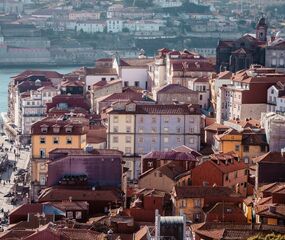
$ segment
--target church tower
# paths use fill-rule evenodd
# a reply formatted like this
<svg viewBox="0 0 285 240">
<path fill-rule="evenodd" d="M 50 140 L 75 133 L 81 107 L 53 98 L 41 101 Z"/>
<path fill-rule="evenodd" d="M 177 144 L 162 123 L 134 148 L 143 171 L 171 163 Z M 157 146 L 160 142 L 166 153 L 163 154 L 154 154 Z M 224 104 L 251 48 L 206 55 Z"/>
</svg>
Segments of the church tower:
<svg viewBox="0 0 285 240">
<path fill-rule="evenodd" d="M 258 41 L 266 42 L 267 40 L 267 35 L 268 25 L 266 24 L 266 20 L 263 16 L 259 21 L 256 28 L 256 39 L 260 40 Z"/>
</svg>

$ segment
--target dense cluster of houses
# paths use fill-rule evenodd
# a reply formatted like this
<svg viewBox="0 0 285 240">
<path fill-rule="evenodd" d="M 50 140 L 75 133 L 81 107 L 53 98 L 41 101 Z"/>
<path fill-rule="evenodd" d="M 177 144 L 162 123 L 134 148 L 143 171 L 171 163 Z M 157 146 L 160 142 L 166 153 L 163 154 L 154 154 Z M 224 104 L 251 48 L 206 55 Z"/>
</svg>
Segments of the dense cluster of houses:
<svg viewBox="0 0 285 240">
<path fill-rule="evenodd" d="M 174 239 L 246 239 L 255 235 L 285 234 L 285 138 L 285 121 L 283 105 L 285 74 L 277 68 L 265 67 L 254 61 L 246 68 L 235 72 L 227 70 L 217 73 L 213 60 L 187 50 L 180 51 L 163 48 L 158 51 L 156 57 L 148 58 L 142 52 L 138 58 L 121 58 L 117 54 L 113 58 L 97 59 L 95 67 L 78 69 L 71 73 L 63 75 L 56 72 L 28 70 L 12 78 L 9 87 L 9 107 L 8 116 L 11 121 L 3 124 L 12 138 L 24 145 L 31 144 L 31 184 L 30 199 L 9 213 L 9 228 L 0 239 L 110 239 L 159 239 L 170 237 Z M 255 40 L 261 35 L 258 30 Z"/>
</svg>

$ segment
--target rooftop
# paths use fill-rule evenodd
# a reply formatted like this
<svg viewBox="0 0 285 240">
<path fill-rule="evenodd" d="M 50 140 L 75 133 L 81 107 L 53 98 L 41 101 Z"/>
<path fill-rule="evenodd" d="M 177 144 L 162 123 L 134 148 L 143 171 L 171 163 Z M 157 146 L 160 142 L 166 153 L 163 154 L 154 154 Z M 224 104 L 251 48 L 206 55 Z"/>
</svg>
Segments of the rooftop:
<svg viewBox="0 0 285 240">
<path fill-rule="evenodd" d="M 233 190 L 227 187 L 215 186 L 180 186 L 182 187 L 176 186 L 174 195 L 175 193 L 176 198 L 180 199 L 187 198 L 196 198 L 215 197 L 240 197 L 240 195 L 236 194 Z"/>
</svg>

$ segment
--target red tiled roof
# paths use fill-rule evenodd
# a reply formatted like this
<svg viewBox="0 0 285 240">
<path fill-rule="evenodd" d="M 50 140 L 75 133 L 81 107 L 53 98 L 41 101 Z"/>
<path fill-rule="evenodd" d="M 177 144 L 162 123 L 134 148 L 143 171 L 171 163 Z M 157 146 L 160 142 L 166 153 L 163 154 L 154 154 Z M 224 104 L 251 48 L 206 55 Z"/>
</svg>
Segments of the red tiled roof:
<svg viewBox="0 0 285 240">
<path fill-rule="evenodd" d="M 118 79 L 118 80 L 109 81 L 103 80 L 100 81 L 94 84 L 93 87 L 94 91 L 96 88 L 96 90 L 102 88 L 104 88 L 106 86 L 110 86 L 118 83 L 122 83 L 122 81 Z"/>
<path fill-rule="evenodd" d="M 224 153 L 214 154 L 210 155 L 210 159 L 202 163 L 201 165 L 202 167 L 203 163 L 209 162 L 211 164 L 216 168 L 220 170 L 221 172 L 226 173 L 234 172 L 240 170 L 249 168 L 248 167 L 248 165 L 243 161 L 239 161 L 237 158 L 237 154 L 234 152 L 227 152 L 229 153 Z"/>
<path fill-rule="evenodd" d="M 58 232 L 66 238 L 71 240 L 104 240 L 106 239 L 106 235 L 103 233 L 101 233 L 89 230 L 81 229 L 76 229 L 60 228 L 62 229 L 57 229 L 57 233 Z"/>
<path fill-rule="evenodd" d="M 162 86 L 157 92 L 157 94 L 165 93 L 168 94 L 192 94 L 196 92 L 194 91 L 189 89 L 179 84 L 167 84 L 169 85 Z"/>
<path fill-rule="evenodd" d="M 50 188 L 44 189 L 41 193 L 39 197 L 39 202 L 51 202 L 68 200 L 71 196 L 73 201 L 99 201 L 116 202 L 120 202 L 121 200 L 121 194 L 114 190 L 96 190 L 80 189 L 76 189 L 60 188 L 52 187 Z"/>
<path fill-rule="evenodd" d="M 94 68 L 83 68 L 84 71 L 86 75 L 118 75 L 117 72 L 118 71 L 114 68 L 102 68 L 96 67 Z"/>
<path fill-rule="evenodd" d="M 93 128 L 88 131 L 87 136 L 87 140 L 86 140 L 88 144 L 94 144 L 103 143 L 107 141 L 107 131 L 106 127 L 102 126 L 98 126 L 100 127 Z"/>
<path fill-rule="evenodd" d="M 172 149 L 174 151 L 184 153 L 189 153 L 196 157 L 202 156 L 202 154 L 191 148 L 187 146 L 183 145 L 176 147 Z"/>
<path fill-rule="evenodd" d="M 194 198 L 213 197 L 231 197 L 229 196 L 236 197 L 240 197 L 240 195 L 236 194 L 233 190 L 227 187 L 217 186 L 211 187 L 213 186 L 176 186 L 175 189 L 175 194 L 178 199 L 189 198 Z"/>
<path fill-rule="evenodd" d="M 150 169 L 141 174 L 139 178 L 143 178 L 147 176 L 151 173 L 153 172 L 157 172 L 161 173 L 169 178 L 173 180 L 182 173 L 185 172 L 185 169 L 179 165 L 175 164 L 171 162 L 154 169 Z"/>
<path fill-rule="evenodd" d="M 145 68 L 148 67 L 148 64 L 153 62 L 155 60 L 152 58 L 121 58 L 120 61 L 120 66 L 123 67 L 141 67 Z"/>
<path fill-rule="evenodd" d="M 62 78 L 63 76 L 63 75 L 55 71 L 35 70 L 27 70 L 13 77 L 14 78 L 23 77 L 27 77 L 33 75 L 41 75 L 46 77 L 47 78 Z"/>
<path fill-rule="evenodd" d="M 253 159 L 255 163 L 276 163 L 285 164 L 285 155 L 283 156 L 281 152 L 269 152 L 265 154 L 260 156 Z"/>
<path fill-rule="evenodd" d="M 56 202 L 48 203 L 51 205 L 63 211 L 74 210 L 88 210 L 89 208 L 89 204 L 87 202 L 81 201 L 71 201 L 67 200 L 69 201 Z"/>
<path fill-rule="evenodd" d="M 179 152 L 172 150 L 170 151 L 165 152 L 157 151 L 153 151 L 147 154 L 142 156 L 143 159 L 153 159 L 166 160 L 170 160 L 179 161 L 177 160 L 184 161 L 193 161 L 197 162 L 198 161 L 196 157 L 194 155 L 189 152 Z"/>
<path fill-rule="evenodd" d="M 29 230 L 25 229 L 27 230 L 10 230 L 6 231 L 0 235 L 0 239 L 3 240 L 14 240 L 27 239 L 25 238 L 36 232 L 36 230 Z"/>
<path fill-rule="evenodd" d="M 225 129 L 225 130 L 229 129 L 229 127 L 215 122 L 215 123 L 212 124 L 204 128 L 206 131 L 212 131 L 217 132 L 218 129 Z"/>
<path fill-rule="evenodd" d="M 88 119 L 81 117 L 73 117 L 66 120 L 59 118 L 48 117 L 44 119 L 37 122 L 32 125 L 31 130 L 31 134 L 38 135 L 83 135 L 87 133 L 88 129 L 89 122 Z M 60 128 L 58 132 L 53 131 L 53 127 L 57 124 Z M 47 127 L 47 132 L 45 133 L 42 132 L 41 129 L 43 126 Z M 67 127 L 72 127 L 72 128 L 71 132 L 68 132 L 64 129 Z"/>
<path fill-rule="evenodd" d="M 111 58 L 99 58 L 101 59 L 96 59 L 96 62 L 113 62 L 113 59 Z"/>
<path fill-rule="evenodd" d="M 143 114 L 164 115 L 200 115 L 200 109 L 199 107 L 195 105 L 179 104 L 175 105 L 171 104 L 166 105 L 158 104 L 137 104 L 136 107 L 135 113 L 138 114 Z M 117 110 L 113 109 L 107 113 L 118 113 L 116 114 L 124 113 L 122 114 L 130 113 L 134 113 L 132 112 L 125 111 L 121 110 Z"/>
<path fill-rule="evenodd" d="M 18 207 L 10 211 L 9 215 L 26 215 L 33 213 L 42 213 L 42 204 L 38 203 L 34 203 L 32 204 L 25 204 L 21 205 Z"/>
</svg>

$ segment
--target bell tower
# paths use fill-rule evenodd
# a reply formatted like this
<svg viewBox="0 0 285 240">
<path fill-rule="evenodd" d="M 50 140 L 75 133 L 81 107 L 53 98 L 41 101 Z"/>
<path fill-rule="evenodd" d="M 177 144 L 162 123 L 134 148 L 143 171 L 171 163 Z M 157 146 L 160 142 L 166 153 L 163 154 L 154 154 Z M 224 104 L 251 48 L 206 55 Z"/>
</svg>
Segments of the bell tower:
<svg viewBox="0 0 285 240">
<path fill-rule="evenodd" d="M 265 42 L 267 41 L 267 35 L 268 25 L 266 24 L 266 20 L 263 16 L 259 21 L 256 27 L 256 39 L 260 41 Z"/>
</svg>

